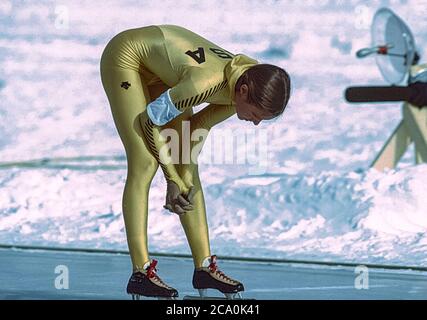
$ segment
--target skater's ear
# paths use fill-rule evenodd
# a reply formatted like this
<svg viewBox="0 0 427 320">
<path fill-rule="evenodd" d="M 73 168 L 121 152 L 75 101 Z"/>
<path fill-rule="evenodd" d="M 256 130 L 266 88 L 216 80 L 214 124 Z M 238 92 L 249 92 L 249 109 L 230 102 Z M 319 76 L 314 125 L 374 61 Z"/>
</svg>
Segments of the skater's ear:
<svg viewBox="0 0 427 320">
<path fill-rule="evenodd" d="M 275 118 L 283 113 L 289 101 L 291 92 L 291 82 L 289 74 L 283 69 L 277 66 L 268 64 L 258 64 L 251 67 L 241 75 L 236 84 L 236 88 L 240 97 L 246 96 L 245 102 L 249 104 L 257 106 L 263 110 L 265 114 L 267 114 L 266 118 Z"/>
<path fill-rule="evenodd" d="M 240 96 L 245 102 L 248 101 L 249 89 L 248 85 L 244 84 L 243 84 L 239 87 L 238 91 L 239 89 L 239 94 Z"/>
</svg>

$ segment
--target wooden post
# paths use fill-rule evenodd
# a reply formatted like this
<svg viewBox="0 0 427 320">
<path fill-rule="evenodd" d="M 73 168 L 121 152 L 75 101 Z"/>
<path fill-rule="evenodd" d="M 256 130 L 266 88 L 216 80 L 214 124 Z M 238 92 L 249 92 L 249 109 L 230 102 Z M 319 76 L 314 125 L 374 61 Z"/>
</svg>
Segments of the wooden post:
<svg viewBox="0 0 427 320">
<path fill-rule="evenodd" d="M 405 103 L 403 110 L 404 120 L 409 132 L 411 137 L 415 144 L 415 152 L 417 161 L 427 162 L 427 111 L 425 108 L 421 109 L 413 106 L 409 104 Z"/>
<path fill-rule="evenodd" d="M 405 125 L 404 120 L 402 120 L 387 141 L 371 165 L 378 170 L 382 171 L 387 168 L 394 168 L 397 164 L 405 152 L 412 141 L 408 132 Z"/>
<path fill-rule="evenodd" d="M 403 103 L 402 110 L 403 118 L 397 127 L 387 141 L 371 165 L 371 166 L 381 171 L 387 168 L 394 168 L 398 163 L 410 144 L 413 142 L 415 143 L 415 163 L 417 164 L 427 162 L 427 107 L 421 108 L 413 106 L 408 103 Z M 411 74 L 414 75 L 414 74 L 427 69 L 427 64 L 422 65 L 418 65 L 411 68 Z"/>
</svg>

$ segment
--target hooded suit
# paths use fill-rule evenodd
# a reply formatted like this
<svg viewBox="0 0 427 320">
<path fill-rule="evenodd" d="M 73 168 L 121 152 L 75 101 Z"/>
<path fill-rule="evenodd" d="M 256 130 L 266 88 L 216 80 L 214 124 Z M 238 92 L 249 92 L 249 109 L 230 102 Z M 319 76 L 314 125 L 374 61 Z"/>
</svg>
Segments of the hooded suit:
<svg viewBox="0 0 427 320">
<path fill-rule="evenodd" d="M 205 257 L 210 256 L 208 232 L 203 194 L 197 170 L 197 163 L 183 164 L 179 161 L 171 161 L 171 157 L 162 155 L 162 149 L 167 143 L 161 134 L 162 129 L 174 129 L 180 133 L 183 121 L 189 121 L 191 132 L 198 129 L 209 131 L 212 127 L 236 113 L 234 97 L 236 82 L 245 71 L 259 62 L 242 54 L 235 55 L 199 35 L 179 26 L 169 25 L 158 25 L 126 30 L 118 34 L 109 41 L 102 54 L 100 66 L 102 83 L 107 95 L 117 129 L 126 151 L 128 163 L 128 174 L 123 199 L 123 209 L 128 243 L 134 270 L 140 269 L 148 259 L 147 240 L 147 210 L 148 192 L 151 180 L 160 164 L 167 181 L 175 183 L 185 195 L 191 187 L 196 187 L 195 204 L 193 209 L 180 217 L 193 254 L 195 265 L 199 266 Z M 194 114 L 191 108 L 202 103 L 210 103 L 207 107 Z"/>
</svg>

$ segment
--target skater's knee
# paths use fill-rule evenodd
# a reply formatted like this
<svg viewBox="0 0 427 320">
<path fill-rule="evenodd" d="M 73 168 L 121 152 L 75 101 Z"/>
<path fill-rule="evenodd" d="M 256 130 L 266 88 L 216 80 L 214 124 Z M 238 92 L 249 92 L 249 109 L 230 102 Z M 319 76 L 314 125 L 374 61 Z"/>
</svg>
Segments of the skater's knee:
<svg viewBox="0 0 427 320">
<path fill-rule="evenodd" d="M 151 180 L 154 176 L 159 166 L 157 161 L 153 158 L 154 159 L 150 159 L 142 161 L 135 163 L 129 163 L 128 166 L 128 178 L 134 179 L 137 181 L 142 181 L 142 182 Z"/>
</svg>

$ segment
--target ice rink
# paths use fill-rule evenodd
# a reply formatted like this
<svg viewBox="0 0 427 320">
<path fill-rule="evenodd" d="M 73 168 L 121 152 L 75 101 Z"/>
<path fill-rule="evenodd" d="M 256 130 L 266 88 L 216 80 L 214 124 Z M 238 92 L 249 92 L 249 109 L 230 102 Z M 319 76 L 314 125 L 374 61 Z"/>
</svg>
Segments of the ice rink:
<svg viewBox="0 0 427 320">
<path fill-rule="evenodd" d="M 73 252 L 34 250 L 0 249 L 0 299 L 131 299 L 125 292 L 128 278 L 130 274 L 130 260 L 127 254 Z M 369 289 L 355 289 L 358 275 L 353 267 L 336 267 L 312 265 L 231 261 L 221 260 L 220 266 L 227 274 L 243 282 L 246 289 L 243 297 L 267 300 L 278 299 L 282 300 L 317 299 L 333 300 L 338 299 L 427 299 L 427 271 L 369 269 Z M 191 285 L 193 265 L 189 258 L 152 257 L 159 260 L 159 274 L 164 281 L 178 290 L 181 298 L 186 295 L 194 295 L 195 291 Z M 63 265 L 68 269 L 68 289 L 57 289 L 54 285 L 58 283 L 57 277 L 65 276 Z M 209 295 L 219 295 L 213 290 Z M 62 286 L 67 282 L 62 281 Z"/>
</svg>

